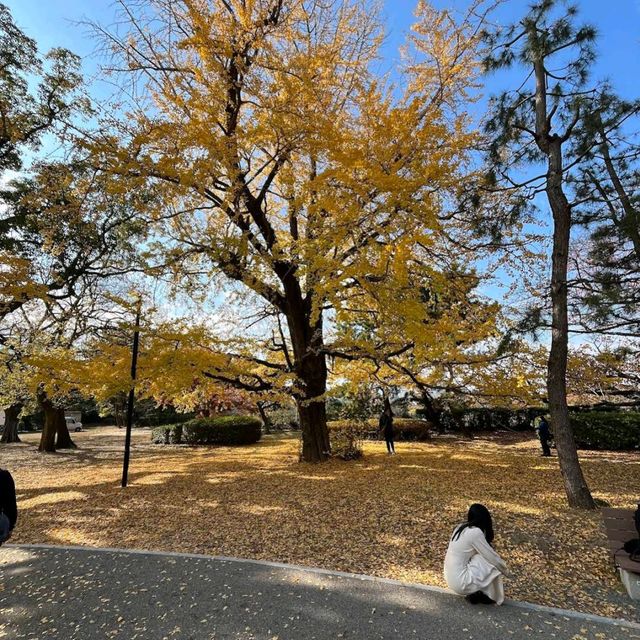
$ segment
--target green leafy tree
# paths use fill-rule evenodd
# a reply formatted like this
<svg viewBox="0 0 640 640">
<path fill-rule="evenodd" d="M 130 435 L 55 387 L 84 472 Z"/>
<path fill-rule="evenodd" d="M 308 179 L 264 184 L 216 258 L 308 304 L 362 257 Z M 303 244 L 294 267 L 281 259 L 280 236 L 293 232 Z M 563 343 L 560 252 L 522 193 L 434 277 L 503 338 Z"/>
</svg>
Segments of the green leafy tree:
<svg viewBox="0 0 640 640">
<path fill-rule="evenodd" d="M 44 134 L 62 135 L 73 115 L 86 110 L 87 105 L 78 92 L 82 83 L 79 71 L 79 58 L 66 49 L 53 49 L 43 56 L 38 51 L 36 43 L 16 26 L 9 10 L 4 4 L 0 4 L 0 176 L 6 185 L 8 171 L 25 171 L 25 159 L 39 150 Z M 31 224 L 24 218 L 24 212 L 9 205 L 11 189 L 4 186 L 2 198 L 4 206 L 0 212 L 0 318 L 17 309 L 26 301 L 43 295 L 59 286 L 59 279 L 55 276 L 43 284 L 34 281 L 30 256 L 23 254 L 21 232 Z"/>
<path fill-rule="evenodd" d="M 590 110 L 581 121 L 578 150 L 582 156 L 578 169 L 572 178 L 577 200 L 580 204 L 575 213 L 576 224 L 584 227 L 586 234 L 574 256 L 575 277 L 572 285 L 576 295 L 575 315 L 582 331 L 624 341 L 637 352 L 640 333 L 640 101 L 623 101 L 607 86 L 597 93 Z"/>
<path fill-rule="evenodd" d="M 569 333 L 568 300 L 568 273 L 570 238 L 573 214 L 568 175 L 579 159 L 577 140 L 579 125 L 592 106 L 592 88 L 589 84 L 589 71 L 595 59 L 594 43 L 595 31 L 591 26 L 576 26 L 577 8 L 552 0 L 544 0 L 534 4 L 523 19 L 509 27 L 489 30 L 487 37 L 491 52 L 485 60 L 488 71 L 508 68 L 522 70 L 522 78 L 515 84 L 517 88 L 506 91 L 492 101 L 490 108 L 493 115 L 486 128 L 491 140 L 489 185 L 526 192 L 529 197 L 544 193 L 553 218 L 553 244 L 551 258 L 551 277 L 548 290 L 551 308 L 551 343 L 547 371 L 547 395 L 561 469 L 569 504 L 576 507 L 593 508 L 594 503 L 579 463 L 576 446 L 569 420 L 566 383 Z"/>
<path fill-rule="evenodd" d="M 22 169 L 24 162 L 24 152 L 38 150 L 44 133 L 64 126 L 66 121 L 78 108 L 81 104 L 77 91 L 82 82 L 79 73 L 79 58 L 68 50 L 60 48 L 53 49 L 43 56 L 38 53 L 36 42 L 24 34 L 14 23 L 10 11 L 4 4 L 0 5 L 0 172 Z"/>
</svg>

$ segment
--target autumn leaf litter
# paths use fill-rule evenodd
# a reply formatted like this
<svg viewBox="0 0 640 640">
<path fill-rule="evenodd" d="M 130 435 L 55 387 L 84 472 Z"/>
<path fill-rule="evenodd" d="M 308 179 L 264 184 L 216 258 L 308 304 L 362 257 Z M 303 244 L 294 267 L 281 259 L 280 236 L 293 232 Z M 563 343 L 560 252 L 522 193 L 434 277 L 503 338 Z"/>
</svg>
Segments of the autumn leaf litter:
<svg viewBox="0 0 640 640">
<path fill-rule="evenodd" d="M 236 448 L 199 448 L 151 445 L 148 430 L 135 430 L 129 488 L 120 489 L 123 431 L 104 427 L 73 435 L 81 448 L 50 455 L 36 453 L 37 434 L 25 435 L 23 444 L 0 448 L 0 465 L 14 472 L 21 516 L 12 542 L 100 546 L 211 554 L 276 561 L 444 586 L 442 565 L 449 535 L 472 502 L 481 501 L 494 512 L 497 550 L 504 556 L 514 576 L 506 586 L 508 597 L 585 612 L 640 621 L 640 608 L 627 597 L 609 558 L 599 512 L 587 513 L 567 508 L 556 459 L 542 459 L 534 440 L 513 434 L 469 441 L 438 437 L 428 443 L 398 443 L 396 456 L 388 457 L 381 443 L 365 443 L 365 458 L 355 462 L 332 461 L 322 465 L 297 463 L 299 443 L 295 436 L 269 436 L 255 446 Z M 640 497 L 640 457 L 634 453 L 583 452 L 583 468 L 596 497 L 614 506 L 633 507 Z"/>
</svg>

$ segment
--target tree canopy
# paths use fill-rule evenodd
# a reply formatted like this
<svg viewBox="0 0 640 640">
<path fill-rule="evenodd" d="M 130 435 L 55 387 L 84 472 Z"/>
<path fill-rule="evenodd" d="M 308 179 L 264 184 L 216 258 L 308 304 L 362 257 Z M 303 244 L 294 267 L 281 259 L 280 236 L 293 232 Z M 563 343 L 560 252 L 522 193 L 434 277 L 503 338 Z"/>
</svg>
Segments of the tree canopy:
<svg viewBox="0 0 640 640">
<path fill-rule="evenodd" d="M 474 67 L 459 63 L 471 57 L 477 39 L 422 3 L 415 39 L 416 64 L 405 68 L 399 87 L 378 78 L 371 70 L 383 36 L 378 15 L 365 1 L 345 0 L 320 4 L 281 0 L 216 3 L 155 0 L 141 4 L 121 3 L 125 26 L 116 34 L 99 28 L 133 97 L 120 112 L 113 112 L 90 137 L 87 146 L 101 172 L 128 180 L 129 188 L 153 190 L 159 204 L 146 211 L 155 239 L 149 246 L 149 268 L 173 271 L 175 281 L 206 289 L 217 272 L 252 292 L 280 330 L 274 345 L 252 359 L 270 375 L 292 379 L 304 436 L 303 457 L 307 460 L 323 460 L 329 453 L 324 398 L 327 388 L 327 357 L 339 348 L 328 339 L 327 321 L 338 323 L 367 307 L 402 305 L 409 316 L 429 313 L 415 284 L 430 281 L 439 289 L 447 289 L 437 250 L 447 199 L 453 197 L 466 170 L 467 150 L 475 138 L 464 117 L 451 110 L 474 80 Z M 270 389 L 273 382 L 257 378 L 237 384 L 258 392 Z M 232 381 L 220 372 L 210 372 L 216 379 Z"/>
<path fill-rule="evenodd" d="M 378 71 L 386 29 L 379 6 L 367 0 L 117 0 L 114 25 L 90 25 L 113 95 L 100 97 L 83 84 L 78 57 L 60 48 L 43 55 L 0 4 L 1 113 L 0 136 L 0 377 L 5 383 L 1 400 L 12 411 L 36 400 L 49 417 L 40 448 L 52 451 L 63 400 L 79 390 L 103 402 L 126 396 L 132 386 L 129 364 L 134 299 L 142 308 L 142 336 L 137 395 L 190 411 L 230 404 L 295 402 L 302 432 L 302 460 L 323 461 L 330 455 L 326 401 L 336 389 L 411 388 L 435 425 L 446 404 L 514 406 L 549 403 L 565 485 L 572 505 L 593 506 L 579 463 L 568 417 L 568 397 L 635 400 L 638 325 L 638 102 L 622 100 L 608 84 L 589 77 L 596 56 L 595 29 L 581 24 L 576 8 L 559 0 L 540 0 L 506 28 L 489 19 L 498 2 L 474 0 L 463 13 L 438 9 L 420 0 L 398 66 L 386 76 Z M 491 100 L 482 131 L 468 112 L 482 89 L 484 71 L 511 69 L 504 91 Z M 525 303 L 495 292 L 497 281 L 527 297 Z M 550 335 L 550 350 L 526 334 L 532 329 Z M 571 332 L 588 337 L 584 344 L 570 345 Z M 543 229 L 549 209 L 552 234 Z"/>
</svg>

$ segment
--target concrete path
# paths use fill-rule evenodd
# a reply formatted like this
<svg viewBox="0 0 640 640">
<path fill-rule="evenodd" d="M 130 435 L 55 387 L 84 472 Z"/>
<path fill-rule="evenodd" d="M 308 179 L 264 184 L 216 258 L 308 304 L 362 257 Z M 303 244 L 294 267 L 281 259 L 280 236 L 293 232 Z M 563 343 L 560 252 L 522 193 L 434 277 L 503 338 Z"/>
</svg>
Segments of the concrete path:
<svg viewBox="0 0 640 640">
<path fill-rule="evenodd" d="M 276 564 L 201 556 L 77 548 L 7 545 L 0 549 L 0 640 L 28 639 L 95 640 L 106 638 L 158 640 L 171 639 L 215 640 L 224 639 L 294 640 L 357 639 L 440 639 L 515 640 L 534 639 L 610 640 L 640 638 L 640 625 L 618 623 L 593 616 L 584 616 L 518 603 L 508 603 L 501 607 L 474 606 L 443 590 L 391 581 Z"/>
</svg>

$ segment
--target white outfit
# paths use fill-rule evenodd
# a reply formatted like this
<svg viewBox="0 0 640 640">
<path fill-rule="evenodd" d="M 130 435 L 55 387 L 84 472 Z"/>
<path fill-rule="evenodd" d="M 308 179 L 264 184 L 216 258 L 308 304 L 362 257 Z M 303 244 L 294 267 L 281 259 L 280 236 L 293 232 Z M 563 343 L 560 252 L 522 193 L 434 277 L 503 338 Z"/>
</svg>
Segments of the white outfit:
<svg viewBox="0 0 640 640">
<path fill-rule="evenodd" d="M 451 539 L 445 558 L 444 567 L 444 576 L 448 586 L 451 590 L 460 595 L 467 595 L 480 591 L 484 593 L 499 605 L 504 601 L 503 575 L 508 573 L 506 565 L 500 557 L 487 542 L 481 529 L 474 527 L 466 527 L 456 540 Z"/>
</svg>

